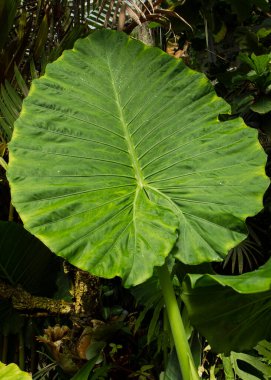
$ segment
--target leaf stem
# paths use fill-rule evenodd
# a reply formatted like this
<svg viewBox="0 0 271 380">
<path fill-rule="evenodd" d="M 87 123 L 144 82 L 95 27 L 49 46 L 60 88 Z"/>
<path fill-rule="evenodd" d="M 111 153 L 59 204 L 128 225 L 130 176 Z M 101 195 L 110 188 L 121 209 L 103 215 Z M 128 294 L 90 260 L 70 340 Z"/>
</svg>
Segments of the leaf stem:
<svg viewBox="0 0 271 380">
<path fill-rule="evenodd" d="M 164 298 L 169 321 L 173 337 L 181 371 L 184 380 L 198 380 L 199 378 L 193 359 L 189 344 L 188 343 L 183 323 L 178 304 L 176 298 L 168 269 L 166 264 L 158 269 L 158 273 L 161 286 Z"/>
</svg>

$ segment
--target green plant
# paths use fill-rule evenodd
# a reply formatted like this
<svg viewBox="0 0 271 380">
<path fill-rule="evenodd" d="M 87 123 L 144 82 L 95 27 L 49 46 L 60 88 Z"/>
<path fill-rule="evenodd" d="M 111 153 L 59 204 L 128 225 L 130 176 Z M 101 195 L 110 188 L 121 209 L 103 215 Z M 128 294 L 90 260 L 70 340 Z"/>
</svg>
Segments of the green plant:
<svg viewBox="0 0 271 380">
<path fill-rule="evenodd" d="M 243 86 L 246 82 L 251 84 L 251 93 L 252 101 L 250 107 L 251 110 L 257 113 L 261 114 L 265 114 L 271 111 L 271 99 L 270 95 L 271 87 L 271 54 L 260 55 L 258 56 L 252 53 L 251 57 L 244 55 L 240 55 L 241 61 L 245 63 L 249 67 L 249 71 L 245 75 L 236 76 L 235 81 L 240 81 Z"/>
<path fill-rule="evenodd" d="M 271 344 L 265 340 L 258 343 L 254 350 L 249 353 L 244 353 L 236 352 L 232 351 L 228 357 L 221 355 L 225 370 L 225 376 L 226 380 L 234 380 L 237 376 L 242 380 L 256 380 L 263 379 L 267 380 L 271 378 L 270 353 L 271 348 Z"/>
<path fill-rule="evenodd" d="M 14 364 L 13 363 L 6 366 L 6 365 L 0 362 L 0 379 L 3 380 L 12 380 L 16 378 L 16 380 L 28 380 L 32 379 L 31 375 L 25 372 L 20 370 L 18 366 Z"/>
<path fill-rule="evenodd" d="M 43 0 L 38 1 L 27 0 L 23 1 L 15 0 L 2 0 L 0 7 L 0 80 L 1 87 L 0 96 L 0 136 L 6 142 L 10 141 L 13 129 L 13 125 L 18 116 L 21 109 L 22 99 L 27 95 L 29 82 L 43 73 L 47 63 L 52 61 L 59 57 L 64 49 L 71 48 L 75 40 L 88 32 L 88 28 L 86 19 L 86 15 L 90 10 L 90 1 L 69 1 L 65 0 L 60 2 Z"/>
<path fill-rule="evenodd" d="M 118 351 L 118 350 L 123 348 L 123 346 L 118 344 L 112 343 L 110 343 L 109 346 L 111 349 L 109 353 L 110 356 L 113 357 L 114 357 L 114 356 Z"/>
<path fill-rule="evenodd" d="M 181 62 L 154 48 L 149 48 L 121 33 L 103 30 L 77 42 L 73 50 L 67 52 L 56 62 L 48 66 L 45 75 L 34 82 L 16 124 L 11 144 L 8 177 L 11 187 L 13 201 L 26 227 L 55 252 L 77 266 L 101 277 L 121 276 L 126 287 L 139 284 L 151 277 L 154 267 L 158 267 L 158 274 L 184 379 L 196 379 L 197 375 L 165 259 L 170 256 L 190 266 L 207 262 L 222 261 L 228 250 L 245 237 L 244 217 L 254 213 L 261 204 L 260 194 L 267 183 L 262 169 L 263 155 L 254 133 L 239 120 L 219 122 L 218 115 L 229 111 L 229 106 L 215 95 L 212 87 L 203 75 L 190 70 Z M 188 290 L 190 278 L 193 286 L 182 296 L 192 317 L 198 306 L 194 304 L 194 285 L 199 275 L 190 275 L 184 284 Z M 252 292 L 246 283 L 239 289 L 239 277 L 226 279 L 209 275 L 205 276 L 230 287 L 230 292 Z M 258 284 L 253 293 L 262 292 L 264 285 Z M 227 343 L 219 342 L 222 351 L 229 349 Z M 209 287 L 203 281 L 203 292 L 208 295 Z M 248 284 L 254 280 L 254 273 L 243 275 L 249 277 Z M 254 340 L 263 338 L 261 331 L 253 336 Z M 192 319 L 197 327 L 199 323 L 196 317 Z M 213 334 L 206 330 L 207 339 Z M 266 288 L 270 281 L 267 275 Z M 247 332 L 245 324 L 242 333 Z"/>
<path fill-rule="evenodd" d="M 1 84 L 0 103 L 0 111 L 3 116 L 4 117 L 0 117 L 0 131 L 2 136 L 6 142 L 9 142 L 11 138 L 13 130 L 13 126 L 15 121 L 18 117 L 21 110 L 22 102 L 23 100 L 21 96 L 19 96 L 15 89 L 10 83 L 9 81 L 5 80 L 5 84 Z M 20 92 L 26 97 L 28 93 L 28 88 L 25 82 L 21 76 L 16 66 L 15 67 L 14 71 L 17 79 L 16 82 Z"/>
<path fill-rule="evenodd" d="M 46 295 L 52 294 L 54 290 L 54 278 L 56 275 L 57 270 L 51 268 L 57 268 L 57 262 L 54 255 L 50 251 L 49 249 L 20 225 L 13 222 L 6 222 L 0 221 L 0 248 L 0 279 L 7 282 L 14 287 L 20 286 L 33 294 Z M 46 277 L 43 276 L 44 272 L 48 272 Z"/>
<path fill-rule="evenodd" d="M 72 380 L 87 380 L 93 377 L 90 377 L 90 375 L 99 357 L 99 355 L 97 355 L 91 359 L 72 377 Z"/>
<path fill-rule="evenodd" d="M 137 371 L 129 375 L 129 378 L 137 378 L 139 380 L 144 380 L 153 379 L 153 377 L 149 371 L 150 370 L 153 368 L 153 365 L 145 365 L 141 367 L 140 370 Z"/>
<path fill-rule="evenodd" d="M 245 380 L 258 380 L 262 378 L 262 377 L 266 380 L 271 379 L 271 367 L 264 363 L 257 357 L 249 354 L 241 353 L 231 352 L 230 359 L 233 369 L 235 373 L 240 379 Z M 248 371 L 252 368 L 252 374 Z M 246 365 L 248 367 L 246 371 L 245 369 Z M 241 366 L 243 362 L 243 367 Z M 254 369 L 254 375 L 253 373 Z M 256 370 L 256 376 L 255 374 Z"/>
<path fill-rule="evenodd" d="M 11 345 L 18 346 L 20 368 L 23 369 L 25 364 L 25 354 L 23 349 L 25 333 L 28 330 L 26 322 L 28 320 L 27 316 L 21 316 L 20 312 L 28 307 L 29 309 L 41 308 L 41 304 L 35 304 L 35 298 L 31 299 L 28 291 L 34 295 L 45 296 L 49 296 L 53 294 L 54 290 L 54 286 L 58 265 L 55 257 L 46 246 L 17 223 L 0 221 L 0 293 L 1 297 L 0 312 L 0 335 L 3 341 L 1 343 L 1 360 L 6 363 L 10 360 L 14 360 L 13 356 L 10 357 L 9 350 Z M 11 335 L 17 335 L 19 343 L 12 343 Z M 46 299 L 44 304 L 45 306 L 48 300 Z M 47 276 L 43 275 L 47 272 Z"/>
</svg>

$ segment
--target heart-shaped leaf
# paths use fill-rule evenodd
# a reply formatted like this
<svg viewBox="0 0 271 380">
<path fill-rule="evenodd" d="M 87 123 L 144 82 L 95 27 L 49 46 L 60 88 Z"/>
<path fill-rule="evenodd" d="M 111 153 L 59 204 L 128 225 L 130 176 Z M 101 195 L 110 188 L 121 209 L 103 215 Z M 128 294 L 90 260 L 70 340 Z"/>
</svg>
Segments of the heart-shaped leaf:
<svg viewBox="0 0 271 380">
<path fill-rule="evenodd" d="M 76 43 L 74 49 L 66 52 L 55 62 L 47 66 L 46 75 L 34 81 L 16 125 L 10 147 L 10 160 L 8 172 L 13 201 L 26 227 L 56 253 L 80 268 L 102 277 L 121 276 L 127 286 L 139 284 L 151 276 L 154 266 L 161 266 L 176 244 L 176 256 L 185 263 L 196 264 L 208 261 L 220 261 L 231 247 L 244 238 L 244 219 L 261 207 L 261 195 L 267 183 L 263 168 L 264 156 L 258 143 L 255 131 L 247 128 L 240 119 L 221 123 L 218 119 L 218 114 L 228 112 L 228 105 L 216 96 L 211 85 L 204 76 L 187 68 L 181 61 L 171 57 L 157 48 L 152 48 L 115 31 L 101 30 Z"/>
</svg>

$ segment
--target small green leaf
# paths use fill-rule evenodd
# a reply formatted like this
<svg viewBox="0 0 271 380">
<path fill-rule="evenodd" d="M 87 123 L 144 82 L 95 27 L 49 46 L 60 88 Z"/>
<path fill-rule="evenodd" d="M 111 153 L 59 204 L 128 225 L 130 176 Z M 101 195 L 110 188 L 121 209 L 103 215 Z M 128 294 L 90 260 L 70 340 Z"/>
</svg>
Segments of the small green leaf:
<svg viewBox="0 0 271 380">
<path fill-rule="evenodd" d="M 214 33 L 214 41 L 217 43 L 221 42 L 225 37 L 227 32 L 227 27 L 225 23 L 223 21 L 220 29 L 215 35 Z"/>
<path fill-rule="evenodd" d="M 257 32 L 257 37 L 258 35 L 259 39 L 267 37 L 271 32 L 271 28 L 260 28 Z"/>
<path fill-rule="evenodd" d="M 263 356 L 263 360 L 269 362 L 267 363 L 271 364 L 271 343 L 265 340 L 264 340 L 260 342 L 259 342 L 255 348 L 255 349 L 258 353 L 258 354 Z"/>
<path fill-rule="evenodd" d="M 271 111 L 271 97 L 267 96 L 261 96 L 261 97 L 257 99 L 255 103 L 250 106 L 250 109 L 255 112 L 261 114 L 265 114 Z"/>
<path fill-rule="evenodd" d="M 256 56 L 253 52 L 251 56 L 249 56 L 246 54 L 239 54 L 239 56 L 240 60 L 246 63 L 256 72 L 257 76 L 260 76 L 266 73 L 270 64 L 271 58 L 271 54 L 260 55 Z"/>
</svg>

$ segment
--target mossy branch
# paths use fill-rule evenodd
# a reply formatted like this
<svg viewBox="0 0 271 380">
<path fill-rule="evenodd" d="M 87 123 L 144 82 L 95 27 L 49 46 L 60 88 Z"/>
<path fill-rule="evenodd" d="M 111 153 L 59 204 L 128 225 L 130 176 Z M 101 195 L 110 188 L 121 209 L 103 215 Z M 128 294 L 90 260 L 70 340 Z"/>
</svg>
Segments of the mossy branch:
<svg viewBox="0 0 271 380">
<path fill-rule="evenodd" d="M 62 300 L 55 300 L 45 297 L 36 296 L 32 295 L 20 286 L 14 287 L 9 284 L 5 282 L 0 280 L 0 298 L 5 299 L 11 300 L 13 307 L 17 310 L 26 310 L 30 311 L 37 310 L 44 310 L 53 314 L 68 314 L 72 313 L 74 308 L 73 304 Z"/>
</svg>

